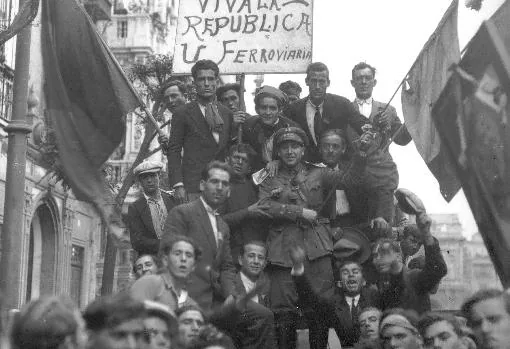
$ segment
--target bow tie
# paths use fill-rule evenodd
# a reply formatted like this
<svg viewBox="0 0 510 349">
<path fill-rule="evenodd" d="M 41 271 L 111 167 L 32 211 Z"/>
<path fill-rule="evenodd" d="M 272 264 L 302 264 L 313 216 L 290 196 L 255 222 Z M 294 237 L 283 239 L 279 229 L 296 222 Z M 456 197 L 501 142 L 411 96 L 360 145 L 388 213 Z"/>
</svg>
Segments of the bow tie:
<svg viewBox="0 0 510 349">
<path fill-rule="evenodd" d="M 367 104 L 371 104 L 371 101 L 368 99 L 357 99 L 357 103 L 360 105 Z"/>
</svg>

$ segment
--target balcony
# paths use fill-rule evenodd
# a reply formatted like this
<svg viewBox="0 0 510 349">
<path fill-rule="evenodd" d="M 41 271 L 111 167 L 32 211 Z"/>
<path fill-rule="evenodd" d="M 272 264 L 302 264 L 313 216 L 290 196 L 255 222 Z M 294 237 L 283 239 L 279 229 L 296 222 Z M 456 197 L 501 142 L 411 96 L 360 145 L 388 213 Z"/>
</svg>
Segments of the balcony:
<svg viewBox="0 0 510 349">
<path fill-rule="evenodd" d="M 84 5 L 86 10 L 94 22 L 96 22 L 99 20 L 110 20 L 110 17 L 112 5 L 109 0 L 81 0 Z"/>
</svg>

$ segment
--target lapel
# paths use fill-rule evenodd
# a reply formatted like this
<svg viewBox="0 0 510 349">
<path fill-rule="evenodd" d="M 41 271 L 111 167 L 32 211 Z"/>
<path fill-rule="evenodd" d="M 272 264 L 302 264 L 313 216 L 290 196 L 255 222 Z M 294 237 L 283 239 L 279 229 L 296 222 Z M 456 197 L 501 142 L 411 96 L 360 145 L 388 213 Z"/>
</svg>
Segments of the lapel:
<svg viewBox="0 0 510 349">
<path fill-rule="evenodd" d="M 369 120 L 372 122 L 376 114 L 378 113 L 379 109 L 380 108 L 384 108 L 384 107 L 383 103 L 378 102 L 373 99 L 372 104 L 372 108 L 371 113 L 369 117 Z"/>
<path fill-rule="evenodd" d="M 170 211 L 171 208 L 173 208 L 172 202 L 171 195 L 165 192 L 161 191 L 161 195 L 163 199 L 165 206 L 167 210 L 167 212 Z"/>
<path fill-rule="evenodd" d="M 147 203 L 147 201 L 143 195 L 142 196 L 138 201 L 137 204 L 139 212 L 140 212 L 142 220 L 146 226 L 150 229 L 150 231 L 156 234 L 155 231 L 149 206 Z"/>
<path fill-rule="evenodd" d="M 216 255 L 217 249 L 216 240 L 214 236 L 214 232 L 206 210 L 200 198 L 195 201 L 195 205 L 197 206 L 198 220 L 202 226 L 202 230 L 206 236 L 207 240 L 212 247 L 213 255 Z"/>
<path fill-rule="evenodd" d="M 193 122 L 201 135 L 215 144 L 217 144 L 212 134 L 209 129 L 209 127 L 201 110 L 197 102 L 195 100 L 189 104 L 189 114 L 190 118 Z"/>
<path fill-rule="evenodd" d="M 220 116 L 223 120 L 223 129 L 221 133 L 219 135 L 219 140 L 218 145 L 219 145 L 218 149 L 222 149 L 224 148 L 224 144 L 228 142 L 229 140 L 229 123 L 230 125 L 229 115 L 222 106 L 218 103 L 217 105 L 217 109 Z"/>
</svg>

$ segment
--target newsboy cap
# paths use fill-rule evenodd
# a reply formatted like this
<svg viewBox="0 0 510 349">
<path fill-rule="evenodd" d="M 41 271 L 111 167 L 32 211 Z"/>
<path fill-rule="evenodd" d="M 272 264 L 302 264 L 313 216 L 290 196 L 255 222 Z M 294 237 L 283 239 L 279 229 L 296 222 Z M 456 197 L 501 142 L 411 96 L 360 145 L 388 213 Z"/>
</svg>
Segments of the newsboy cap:
<svg viewBox="0 0 510 349">
<path fill-rule="evenodd" d="M 301 129 L 297 127 L 288 127 L 280 129 L 275 133 L 273 141 L 273 149 L 277 149 L 280 144 L 286 141 L 293 141 L 301 144 L 308 147 L 308 139 L 305 132 Z"/>
<path fill-rule="evenodd" d="M 138 176 L 145 173 L 156 173 L 161 171 L 164 165 L 160 162 L 154 161 L 143 161 L 143 162 L 134 168 L 133 173 L 137 176 Z"/>
</svg>

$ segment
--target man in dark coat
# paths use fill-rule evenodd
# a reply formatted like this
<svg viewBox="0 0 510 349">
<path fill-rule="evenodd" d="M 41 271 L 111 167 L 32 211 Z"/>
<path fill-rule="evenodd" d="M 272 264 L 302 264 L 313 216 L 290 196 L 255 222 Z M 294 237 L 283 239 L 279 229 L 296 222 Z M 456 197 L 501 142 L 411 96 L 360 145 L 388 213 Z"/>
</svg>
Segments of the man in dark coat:
<svg viewBox="0 0 510 349">
<path fill-rule="evenodd" d="M 362 133 L 361 127 L 369 123 L 368 119 L 363 116 L 357 111 L 349 100 L 343 97 L 337 95 L 326 93 L 327 89 L 330 84 L 329 75 L 329 71 L 326 65 L 320 62 L 316 62 L 309 65 L 307 69 L 307 76 L 305 81 L 309 89 L 309 94 L 308 96 L 293 103 L 285 110 L 285 116 L 299 124 L 301 128 L 305 131 L 310 143 L 307 149 L 305 160 L 316 163 L 321 162 L 319 147 L 320 134 L 329 129 L 340 129 L 345 130 L 349 124 L 358 134 Z"/>
<path fill-rule="evenodd" d="M 215 159 L 223 161 L 231 141 L 231 135 L 233 127 L 233 113 L 222 105 L 215 102 L 219 71 L 218 66 L 210 60 L 200 60 L 191 68 L 197 95 L 197 100 L 176 109 L 171 121 L 171 131 L 168 148 L 169 183 L 174 187 L 177 198 L 183 202 L 194 199 L 199 197 L 200 172 L 211 161 Z"/>
<path fill-rule="evenodd" d="M 164 229 L 164 235 L 182 235 L 191 237 L 197 242 L 202 252 L 202 257 L 197 263 L 188 288 L 189 295 L 206 311 L 211 309 L 214 303 L 221 302 L 230 295 L 233 295 L 233 280 L 235 271 L 230 250 L 230 231 L 228 226 L 218 214 L 217 210 L 226 200 L 230 191 L 231 170 L 228 164 L 217 161 L 211 161 L 202 172 L 200 186 L 202 193 L 199 198 L 191 202 L 177 206 L 170 211 Z"/>
<path fill-rule="evenodd" d="M 128 207 L 128 225 L 132 247 L 137 252 L 139 256 L 146 254 L 155 255 L 159 252 L 159 246 L 164 224 L 169 210 L 178 204 L 173 195 L 164 191 L 159 188 L 159 173 L 164 165 L 160 163 L 149 161 L 143 162 L 134 169 L 134 173 L 138 180 L 143 192 L 142 196 Z"/>
</svg>

